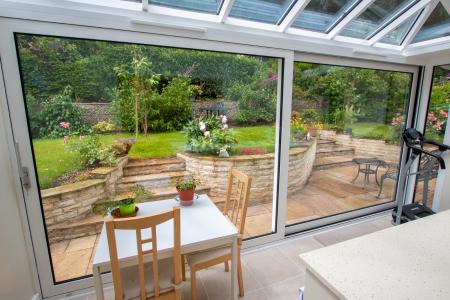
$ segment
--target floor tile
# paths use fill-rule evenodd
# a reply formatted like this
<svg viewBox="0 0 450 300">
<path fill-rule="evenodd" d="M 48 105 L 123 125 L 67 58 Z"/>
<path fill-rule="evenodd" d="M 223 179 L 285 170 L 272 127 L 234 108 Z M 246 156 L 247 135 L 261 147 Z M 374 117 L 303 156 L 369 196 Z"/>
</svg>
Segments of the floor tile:
<svg viewBox="0 0 450 300">
<path fill-rule="evenodd" d="M 75 278 L 84 275 L 90 260 L 92 251 L 91 249 L 86 249 L 82 250 L 74 251 L 58 255 L 52 255 L 53 263 L 53 267 L 55 275 L 57 281 L 65 280 Z"/>
<path fill-rule="evenodd" d="M 241 300 L 270 300 L 274 298 L 269 298 L 267 294 L 265 293 L 264 289 L 260 289 L 260 290 L 249 292 L 245 292 L 244 297 L 238 299 Z"/>
<path fill-rule="evenodd" d="M 380 230 L 380 228 L 367 222 L 362 222 L 364 223 L 360 223 L 344 227 L 330 231 L 316 235 L 314 238 L 324 245 L 326 246 L 341 242 L 347 240 L 363 235 L 371 233 Z"/>
<path fill-rule="evenodd" d="M 69 244 L 66 250 L 66 252 L 72 252 L 87 249 L 91 249 L 93 248 L 96 241 L 97 235 L 91 235 L 93 236 L 88 236 L 75 239 L 72 239 Z"/>
<path fill-rule="evenodd" d="M 292 241 L 286 242 L 276 247 L 281 252 L 293 262 L 298 264 L 302 266 L 298 256 L 302 253 L 308 252 L 317 249 L 324 247 L 322 244 L 312 237 L 304 237 L 306 238 L 294 239 Z"/>
<path fill-rule="evenodd" d="M 269 299 L 284 300 L 292 300 L 298 299 L 298 289 L 303 286 L 304 286 L 305 282 L 305 278 L 304 274 L 299 276 L 291 277 L 281 282 L 270 285 L 263 289 L 267 295 L 268 295 Z"/>
</svg>

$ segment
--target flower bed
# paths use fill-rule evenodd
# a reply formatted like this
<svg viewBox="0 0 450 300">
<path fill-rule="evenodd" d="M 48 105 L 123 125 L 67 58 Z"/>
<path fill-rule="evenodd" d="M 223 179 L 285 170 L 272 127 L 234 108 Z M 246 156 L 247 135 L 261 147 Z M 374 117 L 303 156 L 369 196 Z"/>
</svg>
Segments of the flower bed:
<svg viewBox="0 0 450 300">
<path fill-rule="evenodd" d="M 252 178 L 252 184 L 250 196 L 250 206 L 260 203 L 271 203 L 273 199 L 274 165 L 275 161 L 274 157 L 274 153 L 247 155 L 241 155 L 224 158 L 188 153 L 178 153 L 176 157 L 185 160 L 186 170 L 201 177 L 203 183 L 211 187 L 209 195 L 214 202 L 219 203 L 225 200 L 228 173 L 231 168 L 235 168 L 251 176 Z M 291 148 L 289 152 L 289 170 L 288 189 L 289 193 L 295 193 L 302 189 L 306 183 L 312 170 L 313 164 L 315 159 L 316 145 L 316 141 L 314 140 L 301 147 Z"/>
</svg>

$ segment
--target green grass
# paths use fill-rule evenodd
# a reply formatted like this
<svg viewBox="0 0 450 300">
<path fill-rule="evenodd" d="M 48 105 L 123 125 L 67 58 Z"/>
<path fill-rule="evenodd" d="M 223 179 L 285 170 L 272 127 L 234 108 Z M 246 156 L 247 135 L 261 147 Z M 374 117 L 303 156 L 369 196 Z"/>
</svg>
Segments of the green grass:
<svg viewBox="0 0 450 300">
<path fill-rule="evenodd" d="M 65 152 L 65 146 L 62 139 L 38 139 L 33 141 L 40 185 L 42 189 L 48 188 L 52 186 L 53 181 L 64 174 L 78 170 L 82 167 L 79 162 L 75 153 Z M 151 133 L 146 137 L 140 134 L 129 154 L 130 158 L 153 158 L 170 157 L 175 156 L 177 152 L 181 152 L 185 150 L 186 140 L 185 135 L 181 132 L 172 132 L 168 133 Z M 272 152 L 274 148 L 275 130 L 274 126 L 258 126 L 254 127 L 250 127 L 234 128 L 239 143 L 235 148 L 234 153 L 239 154 L 243 148 L 250 148 L 259 147 L 264 149 L 268 152 Z M 112 135 L 102 135 L 100 139 L 103 144 L 109 144 L 122 137 L 131 137 L 134 135 L 128 134 L 114 134 Z"/>
<path fill-rule="evenodd" d="M 348 126 L 352 129 L 352 133 L 354 137 L 362 138 L 375 139 L 381 139 L 387 141 L 393 140 L 392 139 L 394 132 L 393 126 L 385 124 L 375 123 L 355 123 Z"/>
</svg>

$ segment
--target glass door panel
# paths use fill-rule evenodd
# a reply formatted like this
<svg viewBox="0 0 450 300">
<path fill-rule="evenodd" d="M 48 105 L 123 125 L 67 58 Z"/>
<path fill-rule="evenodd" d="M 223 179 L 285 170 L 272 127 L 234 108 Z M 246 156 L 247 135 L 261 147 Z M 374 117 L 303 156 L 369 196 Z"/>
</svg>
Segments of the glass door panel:
<svg viewBox="0 0 450 300">
<path fill-rule="evenodd" d="M 112 209 L 134 197 L 137 189 L 142 188 L 147 192 L 143 201 L 155 201 L 177 197 L 176 182 L 192 175 L 197 178 L 197 193 L 207 194 L 221 208 L 225 199 L 227 176 L 231 168 L 239 169 L 253 178 L 246 224 L 245 239 L 273 233 L 273 202 L 276 197 L 274 170 L 278 167 L 278 159 L 275 154 L 276 124 L 279 93 L 279 68 L 281 59 L 270 57 L 92 40 L 28 34 L 15 34 L 26 114 L 37 178 L 41 205 L 54 285 L 62 284 L 92 275 L 92 263 L 104 217 Z"/>
<path fill-rule="evenodd" d="M 286 212 L 286 226 L 303 223 L 385 204 L 394 201 L 401 152 L 400 135 L 404 126 L 409 105 L 413 75 L 411 73 L 313 63 L 295 62 L 291 122 L 291 138 L 288 198 Z"/>
</svg>

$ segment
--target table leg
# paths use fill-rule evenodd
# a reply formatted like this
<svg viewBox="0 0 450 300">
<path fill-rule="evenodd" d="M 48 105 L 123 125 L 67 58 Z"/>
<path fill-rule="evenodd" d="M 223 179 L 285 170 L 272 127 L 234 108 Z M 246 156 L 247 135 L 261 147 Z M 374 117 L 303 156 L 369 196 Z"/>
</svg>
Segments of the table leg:
<svg viewBox="0 0 450 300">
<path fill-rule="evenodd" d="M 360 173 L 360 169 L 361 171 L 360 166 L 358 163 L 358 170 L 357 174 L 353 180 L 352 179 L 351 183 L 354 183 L 358 177 Z"/>
<path fill-rule="evenodd" d="M 94 284 L 96 295 L 96 299 L 99 300 L 104 300 L 103 285 L 102 279 L 101 277 L 100 268 L 97 266 L 93 266 L 93 276 Z"/>
<path fill-rule="evenodd" d="M 231 249 L 231 268 L 230 272 L 231 278 L 231 295 L 232 295 L 231 299 L 233 300 L 237 300 L 238 298 L 238 293 L 237 272 L 237 252 L 238 248 L 237 241 L 237 237 L 233 242 Z"/>
</svg>

